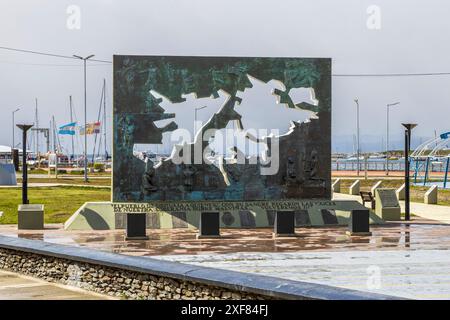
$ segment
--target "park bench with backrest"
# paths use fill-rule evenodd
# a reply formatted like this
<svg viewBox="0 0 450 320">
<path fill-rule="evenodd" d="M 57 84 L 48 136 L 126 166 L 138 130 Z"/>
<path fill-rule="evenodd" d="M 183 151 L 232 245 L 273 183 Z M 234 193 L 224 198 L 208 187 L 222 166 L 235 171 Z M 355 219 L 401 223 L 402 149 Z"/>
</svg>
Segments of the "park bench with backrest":
<svg viewBox="0 0 450 320">
<path fill-rule="evenodd" d="M 366 202 L 370 202 L 371 204 L 371 208 L 374 209 L 375 209 L 375 199 L 372 194 L 371 192 L 364 191 L 360 191 L 360 195 L 364 206 Z"/>
</svg>

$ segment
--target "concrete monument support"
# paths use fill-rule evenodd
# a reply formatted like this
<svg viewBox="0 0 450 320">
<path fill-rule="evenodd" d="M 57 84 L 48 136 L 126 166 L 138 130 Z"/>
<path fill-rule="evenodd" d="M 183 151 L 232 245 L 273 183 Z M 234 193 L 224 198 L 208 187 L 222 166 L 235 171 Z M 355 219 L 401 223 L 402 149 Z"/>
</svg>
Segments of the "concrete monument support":
<svg viewBox="0 0 450 320">
<path fill-rule="evenodd" d="M 371 189 L 371 191 L 372 195 L 376 195 L 375 194 L 376 189 L 381 187 L 382 185 L 382 180 L 378 181 Z"/>
<path fill-rule="evenodd" d="M 349 194 L 352 195 L 359 195 L 360 189 L 360 180 L 356 180 L 350 187 L 349 190 Z"/>
<path fill-rule="evenodd" d="M 403 185 L 399 187 L 396 191 L 397 199 L 400 200 L 405 200 L 405 184 L 403 184 Z"/>
<path fill-rule="evenodd" d="M 21 204 L 18 208 L 18 230 L 40 230 L 44 229 L 44 205 L 38 204 Z"/>
<path fill-rule="evenodd" d="M 341 179 L 339 178 L 337 179 L 336 179 L 334 183 L 332 185 L 332 191 L 335 193 L 340 193 L 341 191 Z"/>
<path fill-rule="evenodd" d="M 427 191 L 424 196 L 424 203 L 427 204 L 437 204 L 438 202 L 438 189 L 437 185 L 432 185 Z"/>
<path fill-rule="evenodd" d="M 386 188 L 379 188 L 375 190 L 376 194 L 375 198 L 376 202 L 375 214 L 384 220 L 391 221 L 399 221 L 401 218 L 401 209 L 394 189 Z"/>
</svg>

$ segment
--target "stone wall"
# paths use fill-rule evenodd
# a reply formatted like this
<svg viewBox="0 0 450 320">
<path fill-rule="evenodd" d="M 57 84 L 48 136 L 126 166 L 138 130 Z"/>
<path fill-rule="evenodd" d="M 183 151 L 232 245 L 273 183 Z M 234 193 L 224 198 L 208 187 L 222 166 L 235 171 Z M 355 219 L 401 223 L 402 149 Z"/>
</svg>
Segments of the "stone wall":
<svg viewBox="0 0 450 320">
<path fill-rule="evenodd" d="M 271 297 L 231 290 L 224 288 L 206 285 L 194 282 L 177 280 L 168 277 L 164 277 L 113 268 L 87 263 L 71 261 L 65 259 L 7 249 L 0 248 L 0 269 L 11 271 L 39 278 L 43 280 L 77 287 L 99 293 L 126 299 L 139 299 L 162 300 L 174 299 L 197 300 L 231 300 L 244 299 L 248 300 L 263 299 L 271 299 Z"/>
</svg>

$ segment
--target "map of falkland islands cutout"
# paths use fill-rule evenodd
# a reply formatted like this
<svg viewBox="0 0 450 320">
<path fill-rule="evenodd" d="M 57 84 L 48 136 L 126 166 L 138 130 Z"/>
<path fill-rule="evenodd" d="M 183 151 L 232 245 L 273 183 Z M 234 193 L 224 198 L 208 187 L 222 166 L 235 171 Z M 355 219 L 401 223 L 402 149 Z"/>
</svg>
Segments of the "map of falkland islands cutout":
<svg viewBox="0 0 450 320">
<path fill-rule="evenodd" d="M 330 156 L 330 59 L 266 58 L 225 58 L 225 63 L 218 58 L 199 57 L 195 58 L 189 57 L 180 65 L 166 61 L 171 59 L 163 56 L 157 63 L 148 63 L 164 69 L 150 68 L 142 61 L 145 57 L 121 57 L 119 70 L 115 59 L 115 93 L 121 94 L 130 89 L 137 90 L 133 93 L 128 91 L 123 101 L 131 103 L 141 100 L 145 106 L 126 108 L 121 102 L 123 97 L 115 97 L 114 137 L 115 143 L 115 154 L 125 147 L 126 155 L 121 154 L 121 162 L 114 160 L 114 199 L 118 201 L 188 200 L 262 200 L 330 198 L 329 160 Z M 255 77 L 251 72 L 251 59 L 267 59 L 264 64 L 278 67 L 293 65 L 295 70 L 273 71 L 273 76 L 256 71 Z M 202 72 L 211 73 L 213 82 L 213 91 L 203 90 L 209 85 L 202 82 Z M 141 74 L 147 74 L 147 79 L 138 88 L 132 83 Z M 159 154 L 156 158 L 137 152 L 138 148 Z M 124 170 L 123 162 L 126 157 L 132 165 Z M 198 72 L 194 65 L 210 65 Z M 169 84 L 159 86 L 164 77 Z M 126 79 L 127 85 L 118 82 L 121 78 Z M 316 87 L 319 91 L 319 99 L 315 97 Z M 225 69 L 229 72 L 218 72 L 218 68 Z M 323 107 L 320 95 L 325 98 Z M 235 71 L 236 66 L 240 66 L 242 70 Z M 158 60 L 156 56 L 149 60 Z"/>
</svg>

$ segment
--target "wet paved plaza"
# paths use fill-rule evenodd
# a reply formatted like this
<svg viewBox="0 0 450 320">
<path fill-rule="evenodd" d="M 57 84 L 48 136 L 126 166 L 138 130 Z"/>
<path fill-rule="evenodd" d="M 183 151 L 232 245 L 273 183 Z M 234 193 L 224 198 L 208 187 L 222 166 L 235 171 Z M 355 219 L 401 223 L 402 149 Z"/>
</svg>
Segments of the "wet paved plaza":
<svg viewBox="0 0 450 320">
<path fill-rule="evenodd" d="M 295 280 L 305 281 L 417 299 L 450 299 L 450 226 L 416 217 L 411 223 L 391 223 L 371 227 L 372 236 L 362 237 L 350 237 L 345 234 L 346 227 L 296 228 L 297 238 L 272 239 L 272 229 L 221 229 L 222 238 L 196 240 L 196 230 L 184 229 L 160 230 L 148 230 L 149 241 L 124 241 L 124 230 L 108 231 L 63 231 L 60 225 L 49 225 L 44 232 L 28 231 L 17 231 L 16 226 L 0 226 L 0 234 L 16 237 L 41 240 L 53 243 L 80 246 L 128 255 L 145 256 L 186 263 L 273 276 Z"/>
</svg>

